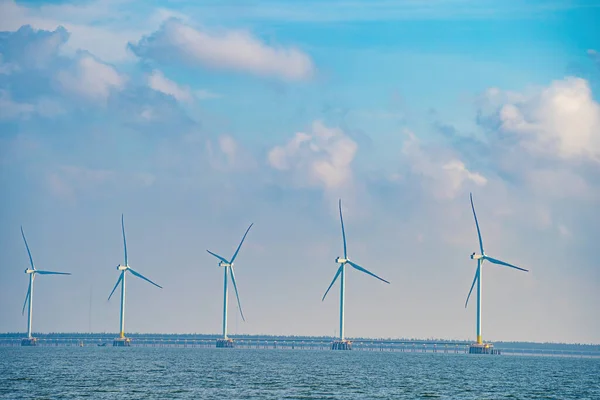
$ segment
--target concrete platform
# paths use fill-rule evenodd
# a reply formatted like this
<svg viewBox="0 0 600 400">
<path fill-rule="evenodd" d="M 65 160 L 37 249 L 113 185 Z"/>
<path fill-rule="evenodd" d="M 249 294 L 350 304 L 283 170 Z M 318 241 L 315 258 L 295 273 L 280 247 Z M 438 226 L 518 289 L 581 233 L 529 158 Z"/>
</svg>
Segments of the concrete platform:
<svg viewBox="0 0 600 400">
<path fill-rule="evenodd" d="M 33 338 L 33 337 L 31 338 L 23 338 L 21 342 L 21 346 L 37 346 L 37 338 Z"/>
<path fill-rule="evenodd" d="M 113 344 L 114 347 L 129 347 L 131 344 L 131 339 L 129 338 L 124 338 L 118 338 L 114 339 Z"/>
<path fill-rule="evenodd" d="M 489 343 L 474 343 L 469 346 L 469 354 L 482 354 L 501 355 L 500 350 L 495 349 L 493 348 L 493 344 Z"/>
<path fill-rule="evenodd" d="M 217 339 L 216 343 L 216 347 L 219 348 L 234 348 L 234 340 L 229 338 L 227 339 Z"/>
<path fill-rule="evenodd" d="M 331 346 L 331 350 L 352 350 L 352 342 L 347 340 L 342 340 L 344 341 L 336 341 L 332 342 Z"/>
</svg>

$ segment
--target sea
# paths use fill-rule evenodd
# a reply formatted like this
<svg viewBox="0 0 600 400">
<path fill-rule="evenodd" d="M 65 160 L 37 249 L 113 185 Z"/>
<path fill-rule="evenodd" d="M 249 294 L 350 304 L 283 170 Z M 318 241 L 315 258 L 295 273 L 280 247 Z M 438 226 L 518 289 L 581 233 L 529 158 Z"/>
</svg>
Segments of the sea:
<svg viewBox="0 0 600 400">
<path fill-rule="evenodd" d="M 137 347 L 123 348 L 90 346 L 86 347 L 0 347 L 0 399 L 307 399 L 555 399 L 600 400 L 600 359 L 576 357 L 489 355 L 477 355 L 446 353 L 422 353 L 264 349 L 168 348 Z"/>
</svg>

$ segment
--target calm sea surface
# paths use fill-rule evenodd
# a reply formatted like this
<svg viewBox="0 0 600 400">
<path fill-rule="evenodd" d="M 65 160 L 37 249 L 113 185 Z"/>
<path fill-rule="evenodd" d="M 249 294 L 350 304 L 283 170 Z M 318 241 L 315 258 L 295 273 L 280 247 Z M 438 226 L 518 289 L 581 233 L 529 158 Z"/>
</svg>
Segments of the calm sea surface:
<svg viewBox="0 0 600 400">
<path fill-rule="evenodd" d="M 298 350 L 168 348 L 126 348 L 96 347 L 36 348 L 0 347 L 0 398 L 5 399 L 257 399 L 413 399 L 426 398 L 461 399 L 600 399 L 600 359 L 504 356 L 470 356 L 466 354 L 431 354 L 357 351 L 343 352 Z"/>
</svg>

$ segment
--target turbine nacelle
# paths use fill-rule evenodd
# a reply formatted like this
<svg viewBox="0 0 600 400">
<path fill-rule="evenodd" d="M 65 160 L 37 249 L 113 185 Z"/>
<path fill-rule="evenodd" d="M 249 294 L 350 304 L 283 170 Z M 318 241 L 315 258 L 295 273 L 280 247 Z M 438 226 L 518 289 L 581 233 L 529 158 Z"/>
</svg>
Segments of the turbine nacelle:
<svg viewBox="0 0 600 400">
<path fill-rule="evenodd" d="M 221 267 L 233 267 L 233 263 L 226 263 L 222 261 L 220 261 L 218 265 Z"/>
<path fill-rule="evenodd" d="M 36 271 L 33 269 L 28 268 L 23 271 L 27 274 L 32 274 Z"/>
<path fill-rule="evenodd" d="M 472 259 L 476 260 L 483 259 L 484 257 L 484 255 L 476 254 L 476 252 L 473 252 L 470 257 Z"/>
<path fill-rule="evenodd" d="M 347 258 L 337 257 L 335 260 L 336 263 L 340 264 L 347 263 L 349 260 Z"/>
<path fill-rule="evenodd" d="M 129 267 L 125 265 L 119 265 L 115 268 L 119 271 L 124 271 L 128 269 L 129 269 Z"/>
</svg>

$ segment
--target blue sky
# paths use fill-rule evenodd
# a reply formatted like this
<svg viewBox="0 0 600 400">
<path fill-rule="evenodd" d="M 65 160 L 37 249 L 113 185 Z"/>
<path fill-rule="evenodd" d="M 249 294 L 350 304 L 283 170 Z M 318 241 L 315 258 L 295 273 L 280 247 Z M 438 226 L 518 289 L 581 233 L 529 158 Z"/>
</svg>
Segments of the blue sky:
<svg viewBox="0 0 600 400">
<path fill-rule="evenodd" d="M 127 332 L 220 332 L 222 273 L 205 249 L 232 254 L 248 223 L 255 222 L 235 266 L 246 323 L 231 316 L 232 333 L 332 335 L 337 327 L 337 285 L 324 303 L 320 300 L 335 272 L 334 258 L 342 253 L 336 199 L 343 197 L 350 257 L 391 282 L 389 286 L 352 270 L 348 275 L 346 335 L 380 337 L 435 337 L 474 339 L 475 307 L 463 308 L 476 265 L 468 257 L 478 246 L 468 198 L 473 191 L 487 253 L 531 270 L 528 274 L 488 265 L 484 268 L 483 339 L 599 343 L 600 274 L 596 254 L 600 223 L 597 210 L 600 199 L 600 3 L 592 1 L 367 1 L 251 2 L 242 7 L 236 2 L 147 1 L 23 2 L 0 0 L 0 183 L 3 189 L 0 213 L 0 331 L 25 331 L 27 321 L 20 313 L 25 294 L 27 257 L 18 226 L 23 225 L 38 268 L 71 271 L 72 277 L 42 277 L 35 282 L 34 331 L 88 331 L 90 323 L 93 331 L 117 331 L 118 301 L 105 302 L 119 274 L 114 268 L 123 259 L 119 215 L 125 214 L 130 265 L 163 286 L 162 290 L 132 279 L 127 291 Z"/>
</svg>

